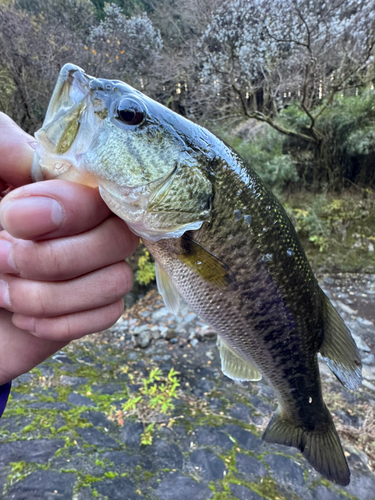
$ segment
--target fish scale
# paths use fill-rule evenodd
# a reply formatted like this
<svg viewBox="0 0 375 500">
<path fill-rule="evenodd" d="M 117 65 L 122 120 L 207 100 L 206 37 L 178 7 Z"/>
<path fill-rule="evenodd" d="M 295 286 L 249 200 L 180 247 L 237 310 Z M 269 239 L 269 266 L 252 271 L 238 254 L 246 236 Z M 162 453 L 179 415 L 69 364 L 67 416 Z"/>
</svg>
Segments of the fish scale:
<svg viewBox="0 0 375 500">
<path fill-rule="evenodd" d="M 169 309 L 177 314 L 180 294 L 196 313 L 215 328 L 219 336 L 219 346 L 223 372 L 234 380 L 259 380 L 263 376 L 275 391 L 279 404 L 263 436 L 264 441 L 296 447 L 317 471 L 332 481 L 345 486 L 350 482 L 350 472 L 332 418 L 323 400 L 317 357 L 319 351 L 332 371 L 346 388 L 355 389 L 361 383 L 361 366 L 357 349 L 351 334 L 317 283 L 295 231 L 284 209 L 254 171 L 230 148 L 208 131 L 178 115 L 122 82 L 92 78 L 76 66 L 69 64 L 62 68 L 41 130 L 36 133 L 37 144 L 32 171 L 34 180 L 61 178 L 99 187 L 100 194 L 111 210 L 124 220 L 134 232 L 140 236 L 156 262 L 156 276 L 159 289 Z"/>
</svg>

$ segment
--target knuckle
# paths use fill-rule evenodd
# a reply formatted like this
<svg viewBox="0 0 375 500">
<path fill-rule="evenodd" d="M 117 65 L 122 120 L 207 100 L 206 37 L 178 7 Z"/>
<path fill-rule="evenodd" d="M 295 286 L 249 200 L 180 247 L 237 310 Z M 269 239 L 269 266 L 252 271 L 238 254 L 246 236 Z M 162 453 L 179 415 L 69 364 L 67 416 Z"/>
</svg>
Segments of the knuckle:
<svg viewBox="0 0 375 500">
<path fill-rule="evenodd" d="M 38 317 L 42 317 L 48 314 L 50 300 L 50 296 L 46 291 L 42 283 L 28 282 L 21 279 L 23 282 L 13 283 L 10 287 L 10 298 L 13 311 L 23 314 Z"/>
<path fill-rule="evenodd" d="M 133 283 L 133 274 L 131 269 L 129 265 L 124 261 L 112 266 L 112 278 L 111 283 L 114 296 L 118 298 L 123 296 L 127 294 L 131 290 Z"/>
</svg>

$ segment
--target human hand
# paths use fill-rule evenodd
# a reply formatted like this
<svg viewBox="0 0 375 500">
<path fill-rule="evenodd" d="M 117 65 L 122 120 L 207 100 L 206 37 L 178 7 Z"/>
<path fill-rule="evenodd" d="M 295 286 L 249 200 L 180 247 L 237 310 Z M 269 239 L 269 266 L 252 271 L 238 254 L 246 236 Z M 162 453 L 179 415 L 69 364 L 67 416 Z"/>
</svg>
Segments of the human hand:
<svg viewBox="0 0 375 500">
<path fill-rule="evenodd" d="M 65 181 L 54 180 L 31 184 L 30 171 L 33 153 L 32 144 L 35 140 L 23 131 L 7 116 L 0 112 L 0 189 L 5 189 L 7 184 L 18 188 L 6 195 L 0 204 L 0 221 L 4 229 L 0 234 L 0 308 L 0 353 L 0 385 L 29 370 L 74 339 L 109 327 L 119 318 L 123 310 L 122 297 L 132 288 L 132 271 L 124 259 L 133 253 L 138 243 L 138 238 L 130 232 L 124 222 L 112 214 L 101 199 L 98 190 Z"/>
</svg>

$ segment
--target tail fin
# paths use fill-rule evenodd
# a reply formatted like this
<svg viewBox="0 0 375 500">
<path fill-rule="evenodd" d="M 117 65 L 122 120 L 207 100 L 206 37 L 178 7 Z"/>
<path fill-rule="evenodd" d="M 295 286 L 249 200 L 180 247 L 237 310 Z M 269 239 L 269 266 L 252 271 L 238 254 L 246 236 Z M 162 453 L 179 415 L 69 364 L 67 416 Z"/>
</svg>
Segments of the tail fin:
<svg viewBox="0 0 375 500">
<path fill-rule="evenodd" d="M 273 416 L 262 438 L 267 442 L 272 443 L 281 444 L 294 447 L 300 450 L 308 462 L 323 476 L 329 480 L 343 486 L 349 485 L 350 479 L 350 472 L 340 441 L 330 414 L 325 405 L 322 423 L 317 424 L 314 430 L 309 431 L 300 426 L 296 426 L 292 421 L 285 417 L 279 407 Z"/>
</svg>

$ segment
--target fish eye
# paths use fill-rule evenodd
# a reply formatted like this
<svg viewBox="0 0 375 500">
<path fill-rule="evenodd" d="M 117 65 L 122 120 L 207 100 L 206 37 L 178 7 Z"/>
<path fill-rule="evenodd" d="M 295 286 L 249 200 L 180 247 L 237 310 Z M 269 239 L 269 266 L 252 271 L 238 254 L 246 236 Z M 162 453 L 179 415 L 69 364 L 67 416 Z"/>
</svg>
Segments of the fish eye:
<svg viewBox="0 0 375 500">
<path fill-rule="evenodd" d="M 124 98 L 118 103 L 115 117 L 119 120 L 125 124 L 130 125 L 138 125 L 142 123 L 145 117 L 145 110 L 141 104 L 129 98 Z"/>
</svg>

